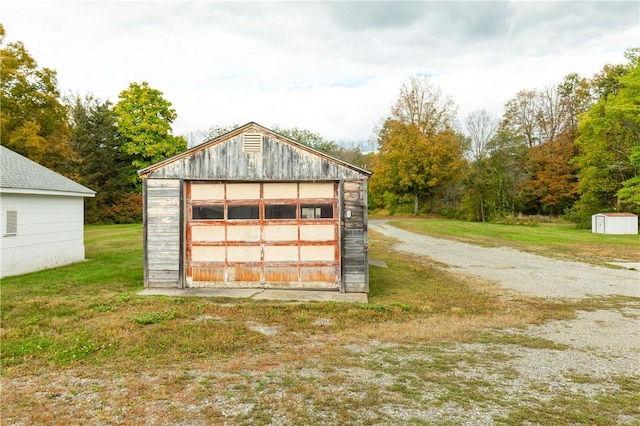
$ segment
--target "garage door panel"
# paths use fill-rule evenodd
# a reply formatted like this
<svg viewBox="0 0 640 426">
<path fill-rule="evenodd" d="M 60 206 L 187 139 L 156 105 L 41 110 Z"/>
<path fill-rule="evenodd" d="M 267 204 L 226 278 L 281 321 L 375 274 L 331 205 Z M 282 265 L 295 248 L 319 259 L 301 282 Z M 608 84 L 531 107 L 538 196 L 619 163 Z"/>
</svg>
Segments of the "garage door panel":
<svg viewBox="0 0 640 426">
<path fill-rule="evenodd" d="M 259 262 L 261 259 L 260 251 L 261 251 L 259 246 L 228 246 L 227 249 L 227 262 Z"/>
<path fill-rule="evenodd" d="M 234 241 L 255 242 L 260 241 L 261 230 L 261 226 L 227 226 L 227 241 Z"/>
<path fill-rule="evenodd" d="M 299 183 L 299 198 L 304 199 L 317 199 L 324 198 L 329 199 L 334 198 L 334 183 Z"/>
<path fill-rule="evenodd" d="M 191 235 L 192 241 L 197 241 L 220 242 L 225 241 L 225 226 L 191 226 Z"/>
<path fill-rule="evenodd" d="M 335 247 L 332 245 L 328 245 L 324 246 L 300 246 L 300 261 L 306 261 L 329 262 L 335 260 Z"/>
<path fill-rule="evenodd" d="M 264 262 L 298 262 L 298 246 L 264 246 Z"/>
<path fill-rule="evenodd" d="M 306 282 L 321 282 L 336 281 L 336 267 L 332 266 L 326 267 L 300 267 L 300 277 L 301 281 Z"/>
<path fill-rule="evenodd" d="M 262 271 L 262 267 L 239 265 L 237 266 L 233 266 L 228 268 L 228 281 L 243 282 L 260 282 L 261 278 Z"/>
<path fill-rule="evenodd" d="M 264 241 L 298 241 L 298 225 L 264 225 Z"/>
<path fill-rule="evenodd" d="M 216 183 L 218 184 L 205 184 L 200 183 L 196 184 L 191 184 L 191 200 L 224 200 L 225 196 L 225 191 L 224 184 Z"/>
<path fill-rule="evenodd" d="M 192 266 L 192 277 L 193 281 L 204 282 L 225 282 L 225 267 L 221 265 L 222 266 Z"/>
<path fill-rule="evenodd" d="M 299 279 L 298 267 L 292 266 L 272 266 L 274 267 L 265 266 L 264 271 L 264 276 L 265 282 L 297 282 Z"/>
<path fill-rule="evenodd" d="M 296 199 L 298 196 L 298 188 L 297 183 L 265 183 L 263 186 L 263 198 L 267 200 L 270 199 Z"/>
<path fill-rule="evenodd" d="M 260 183 L 235 183 L 233 184 L 226 184 L 226 200 L 254 200 L 260 198 Z"/>
<path fill-rule="evenodd" d="M 332 241 L 336 239 L 335 231 L 335 227 L 332 223 L 331 225 L 300 225 L 300 241 Z"/>
<path fill-rule="evenodd" d="M 192 246 L 191 251 L 191 255 L 192 261 L 197 262 L 225 262 L 225 247 L 217 246 Z"/>
</svg>

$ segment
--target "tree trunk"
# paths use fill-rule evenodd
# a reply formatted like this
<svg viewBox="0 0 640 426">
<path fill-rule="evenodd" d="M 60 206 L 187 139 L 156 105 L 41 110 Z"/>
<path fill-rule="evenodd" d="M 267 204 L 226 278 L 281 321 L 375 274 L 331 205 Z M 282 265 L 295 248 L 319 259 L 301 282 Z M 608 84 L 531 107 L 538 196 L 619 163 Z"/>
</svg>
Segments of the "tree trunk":
<svg viewBox="0 0 640 426">
<path fill-rule="evenodd" d="M 418 215 L 419 211 L 419 199 L 417 194 L 414 194 L 414 215 Z"/>
</svg>

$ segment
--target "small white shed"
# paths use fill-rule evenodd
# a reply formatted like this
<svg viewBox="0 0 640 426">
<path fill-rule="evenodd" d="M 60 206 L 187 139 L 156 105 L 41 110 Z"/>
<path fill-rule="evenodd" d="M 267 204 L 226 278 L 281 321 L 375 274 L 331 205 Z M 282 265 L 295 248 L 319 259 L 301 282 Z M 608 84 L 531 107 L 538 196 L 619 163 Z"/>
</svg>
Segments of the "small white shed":
<svg viewBox="0 0 640 426">
<path fill-rule="evenodd" d="M 95 197 L 95 192 L 0 145 L 0 277 L 12 276 L 63 265 L 84 260 L 84 197 Z"/>
<path fill-rule="evenodd" d="M 592 233 L 609 234 L 625 234 L 638 235 L 638 216 L 631 213 L 600 213 L 592 215 Z"/>
</svg>

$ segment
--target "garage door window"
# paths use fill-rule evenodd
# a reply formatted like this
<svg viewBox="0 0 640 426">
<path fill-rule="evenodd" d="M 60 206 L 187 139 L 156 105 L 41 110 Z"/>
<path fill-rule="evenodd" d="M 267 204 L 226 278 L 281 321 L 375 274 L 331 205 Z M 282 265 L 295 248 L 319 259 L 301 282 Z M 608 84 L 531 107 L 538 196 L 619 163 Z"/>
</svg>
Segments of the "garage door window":
<svg viewBox="0 0 640 426">
<path fill-rule="evenodd" d="M 259 205 L 228 205 L 228 220 L 259 220 Z"/>
<path fill-rule="evenodd" d="M 224 220 L 224 205 L 201 205 L 199 206 L 193 206 L 192 213 L 192 220 Z"/>
<path fill-rule="evenodd" d="M 300 205 L 301 215 L 301 219 L 308 219 L 333 218 L 333 205 L 329 204 L 309 205 Z"/>
<path fill-rule="evenodd" d="M 265 219 L 270 220 L 275 220 L 280 219 L 284 220 L 291 219 L 295 220 L 297 208 L 296 204 L 279 204 L 277 205 L 265 205 Z"/>
</svg>

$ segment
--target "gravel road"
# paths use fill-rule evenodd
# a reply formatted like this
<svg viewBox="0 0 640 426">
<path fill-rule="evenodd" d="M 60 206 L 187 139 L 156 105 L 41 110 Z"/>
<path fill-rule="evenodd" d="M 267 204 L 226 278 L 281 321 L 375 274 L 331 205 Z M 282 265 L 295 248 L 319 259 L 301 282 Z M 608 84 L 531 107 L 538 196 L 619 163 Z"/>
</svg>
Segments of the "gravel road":
<svg viewBox="0 0 640 426">
<path fill-rule="evenodd" d="M 504 289 L 535 297 L 580 299 L 590 297 L 616 295 L 640 297 L 640 271 L 623 269 L 614 269 L 595 266 L 584 263 L 553 259 L 508 248 L 500 247 L 489 248 L 417 234 L 394 227 L 383 221 L 369 221 L 369 228 L 399 240 L 393 249 L 404 252 L 427 257 L 448 265 L 451 269 L 495 282 Z"/>
<path fill-rule="evenodd" d="M 601 394 L 616 393 L 620 389 L 613 378 L 622 376 L 637 379 L 640 371 L 640 300 L 631 299 L 621 308 L 608 310 L 578 311 L 575 319 L 549 322 L 509 331 L 515 334 L 547 339 L 566 346 L 566 350 L 539 349 L 491 344 L 461 344 L 452 346 L 453 352 L 466 353 L 477 351 L 499 351 L 514 358 L 504 364 L 517 371 L 513 377 L 496 379 L 492 382 L 507 399 L 532 401 L 533 406 L 561 394 L 591 398 Z M 426 256 L 438 262 L 446 264 L 449 271 L 457 271 L 491 281 L 507 291 L 533 297 L 572 299 L 619 295 L 640 298 L 640 271 L 604 268 L 583 263 L 552 259 L 507 248 L 488 248 L 417 234 L 394 227 L 383 221 L 369 221 L 369 228 L 399 240 L 394 246 L 395 250 L 421 256 Z M 456 412 L 454 408 L 444 409 L 435 416 L 422 416 L 433 421 L 444 418 L 463 425 L 494 424 L 495 417 L 506 414 L 502 407 L 489 406 Z M 472 369 L 466 373 L 488 380 L 492 377 L 491 368 L 483 368 L 476 370 Z M 621 416 L 612 420 L 611 424 L 640 424 L 640 418 Z M 590 378 L 583 383 L 576 383 L 572 376 L 578 373 Z"/>
</svg>

